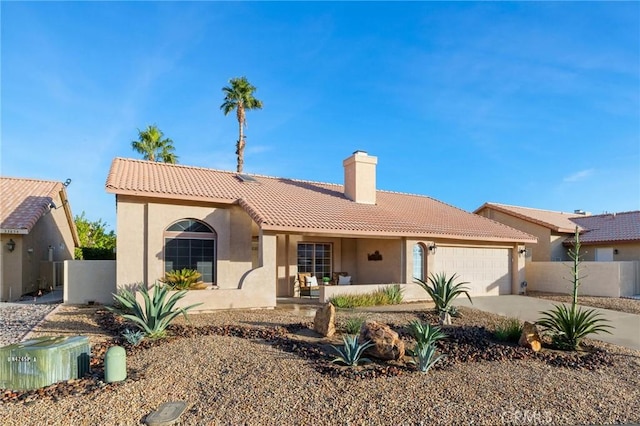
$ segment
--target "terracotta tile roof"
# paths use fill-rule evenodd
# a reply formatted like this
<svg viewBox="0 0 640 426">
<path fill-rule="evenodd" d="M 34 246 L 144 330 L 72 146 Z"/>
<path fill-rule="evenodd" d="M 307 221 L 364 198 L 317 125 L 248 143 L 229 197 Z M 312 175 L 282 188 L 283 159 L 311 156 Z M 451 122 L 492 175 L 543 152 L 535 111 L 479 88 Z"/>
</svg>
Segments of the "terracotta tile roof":
<svg viewBox="0 0 640 426">
<path fill-rule="evenodd" d="M 234 172 L 129 159 L 115 158 L 105 185 L 109 193 L 188 201 L 196 201 L 240 205 L 263 230 L 290 232 L 310 232 L 359 236 L 412 236 L 452 238 L 486 241 L 525 242 L 536 242 L 535 237 L 491 220 L 470 213 L 425 196 L 377 191 L 377 205 L 358 204 L 346 198 L 340 185 L 255 175 L 251 175 L 257 182 L 242 182 Z"/>
<path fill-rule="evenodd" d="M 545 210 L 516 206 L 494 203 L 486 203 L 474 211 L 476 214 L 485 208 L 490 208 L 545 227 L 557 232 L 570 233 L 575 232 L 576 223 L 571 220 L 574 218 L 584 218 L 586 215 L 579 214 Z"/>
<path fill-rule="evenodd" d="M 49 204 L 63 187 L 60 182 L 29 179 L 0 177 L 0 184 L 1 203 L 0 208 L 0 230 L 4 233 L 29 233 L 33 227 L 40 218 L 48 209 Z"/>
<path fill-rule="evenodd" d="M 640 211 L 630 211 L 632 212 L 612 213 L 599 215 L 576 217 L 571 220 L 584 229 L 580 237 L 581 243 L 586 244 L 594 244 L 610 242 L 629 242 L 633 241 L 640 242 Z"/>
</svg>

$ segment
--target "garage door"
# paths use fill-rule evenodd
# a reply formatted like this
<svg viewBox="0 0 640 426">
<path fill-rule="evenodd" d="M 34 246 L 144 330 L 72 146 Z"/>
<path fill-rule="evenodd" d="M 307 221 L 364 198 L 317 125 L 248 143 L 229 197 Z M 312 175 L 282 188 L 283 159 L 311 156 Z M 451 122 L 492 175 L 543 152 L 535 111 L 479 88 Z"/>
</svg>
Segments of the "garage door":
<svg viewBox="0 0 640 426">
<path fill-rule="evenodd" d="M 448 275 L 455 273 L 459 276 L 461 281 L 467 281 L 471 296 L 477 296 L 507 294 L 511 294 L 511 250 L 506 248 L 482 248 L 448 247 L 439 246 L 434 256 L 434 272 L 444 272 Z"/>
</svg>

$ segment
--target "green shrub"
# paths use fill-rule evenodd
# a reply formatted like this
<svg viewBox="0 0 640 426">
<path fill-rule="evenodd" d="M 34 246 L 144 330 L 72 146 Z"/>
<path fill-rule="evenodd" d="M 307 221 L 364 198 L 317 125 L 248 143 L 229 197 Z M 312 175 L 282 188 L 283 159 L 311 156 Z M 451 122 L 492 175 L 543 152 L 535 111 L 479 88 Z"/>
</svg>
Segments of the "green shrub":
<svg viewBox="0 0 640 426">
<path fill-rule="evenodd" d="M 608 320 L 601 318 L 599 313 L 593 309 L 585 309 L 575 306 L 568 307 L 565 305 L 554 305 L 554 308 L 547 312 L 541 312 L 543 318 L 536 322 L 546 331 L 551 332 L 553 345 L 561 349 L 570 350 L 577 350 L 583 338 L 589 334 L 603 332 L 611 334 L 609 330 L 612 326 L 603 323 Z"/>
<path fill-rule="evenodd" d="M 408 328 L 410 333 L 417 343 L 417 345 L 428 345 L 433 344 L 437 341 L 443 339 L 447 337 L 445 333 L 441 331 L 440 327 L 434 326 L 430 326 L 432 325 L 415 320 L 410 322 Z"/>
<path fill-rule="evenodd" d="M 332 348 L 337 352 L 338 356 L 331 362 L 339 362 L 349 366 L 356 366 L 361 362 L 372 362 L 367 358 L 361 358 L 361 357 L 365 349 L 374 345 L 370 341 L 360 344 L 356 335 L 345 335 L 343 338 L 344 345 L 342 349 L 336 347 L 332 345 Z"/>
<path fill-rule="evenodd" d="M 501 341 L 518 342 L 520 337 L 522 333 L 523 327 L 519 319 L 515 318 L 505 318 L 497 325 L 494 333 L 497 339 Z"/>
<path fill-rule="evenodd" d="M 415 277 L 415 282 L 421 286 L 429 295 L 434 302 L 436 311 L 440 314 L 440 325 L 451 325 L 451 316 L 454 311 L 452 303 L 456 298 L 463 294 L 466 295 L 470 302 L 473 303 L 468 292 L 468 288 L 464 286 L 467 282 L 454 283 L 458 276 L 454 273 L 449 279 L 445 273 L 431 274 L 426 282 Z"/>
<path fill-rule="evenodd" d="M 188 290 L 201 289 L 205 287 L 200 279 L 203 275 L 196 270 L 192 269 L 184 268 L 180 270 L 173 270 L 166 273 L 164 277 L 160 281 L 171 290 Z"/>
<path fill-rule="evenodd" d="M 359 294 L 354 294 L 336 295 L 328 300 L 337 308 L 349 308 L 397 304 L 402 302 L 403 295 L 401 287 L 398 284 L 390 286 L 384 287 L 369 293 Z"/>
<path fill-rule="evenodd" d="M 426 373 L 431 368 L 441 359 L 445 357 L 445 355 L 440 355 L 434 358 L 436 351 L 434 344 L 418 344 L 413 352 L 413 358 L 410 362 L 416 365 L 417 369 L 421 372 Z"/>
<path fill-rule="evenodd" d="M 135 323 L 145 334 L 148 338 L 160 338 L 166 336 L 166 328 L 178 315 L 182 314 L 187 320 L 187 311 L 201 304 L 201 303 L 191 305 L 187 307 L 176 309 L 174 307 L 178 300 L 185 296 L 186 290 L 179 291 L 166 300 L 169 290 L 166 286 L 162 286 L 157 283 L 153 287 L 153 297 L 150 296 L 149 291 L 145 285 L 139 290 L 144 300 L 144 306 L 137 301 L 134 293 L 129 290 L 122 290 L 120 294 L 114 294 L 115 300 L 127 309 L 131 310 L 132 314 L 122 314 L 120 309 L 116 307 L 106 307 L 111 311 Z"/>
<path fill-rule="evenodd" d="M 361 328 L 363 323 L 365 322 L 365 318 L 363 317 L 352 317 L 350 318 L 349 318 L 345 321 L 344 328 L 347 334 L 359 334 Z"/>
</svg>

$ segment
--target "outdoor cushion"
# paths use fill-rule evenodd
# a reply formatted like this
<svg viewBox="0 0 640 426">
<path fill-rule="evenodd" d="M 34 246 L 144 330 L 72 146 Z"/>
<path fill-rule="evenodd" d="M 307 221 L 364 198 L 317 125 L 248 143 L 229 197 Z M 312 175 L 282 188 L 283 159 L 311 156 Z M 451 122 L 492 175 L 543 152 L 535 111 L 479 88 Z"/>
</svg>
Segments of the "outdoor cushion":
<svg viewBox="0 0 640 426">
<path fill-rule="evenodd" d="M 351 284 L 351 276 L 339 276 L 338 283 L 338 285 L 347 285 Z"/>
<path fill-rule="evenodd" d="M 307 286 L 318 286 L 317 278 L 315 276 L 311 276 L 309 277 L 305 277 L 305 281 Z"/>
</svg>

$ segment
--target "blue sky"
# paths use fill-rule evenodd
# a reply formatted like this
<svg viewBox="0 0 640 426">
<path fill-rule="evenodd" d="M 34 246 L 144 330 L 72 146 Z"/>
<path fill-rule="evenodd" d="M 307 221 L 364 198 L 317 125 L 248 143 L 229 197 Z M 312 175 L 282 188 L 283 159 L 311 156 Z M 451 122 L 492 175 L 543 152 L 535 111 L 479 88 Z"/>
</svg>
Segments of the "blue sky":
<svg viewBox="0 0 640 426">
<path fill-rule="evenodd" d="M 1 175 L 72 181 L 68 189 L 74 215 L 85 211 L 91 220 L 103 219 L 115 229 L 115 197 L 105 192 L 104 183 L 113 157 L 140 158 L 130 147 L 139 129 L 155 123 L 173 140 L 180 163 L 235 171 L 236 120 L 221 113 L 222 89 L 230 78 L 245 75 L 258 89 L 255 95 L 264 102 L 264 110 L 248 112 L 246 172 L 335 183 L 343 183 L 342 160 L 359 148 L 378 157 L 378 189 L 424 194 L 470 211 L 487 201 L 564 211 L 581 209 L 597 213 L 640 209 L 640 2 L 489 2 L 333 3 L 1 2 Z"/>
</svg>

